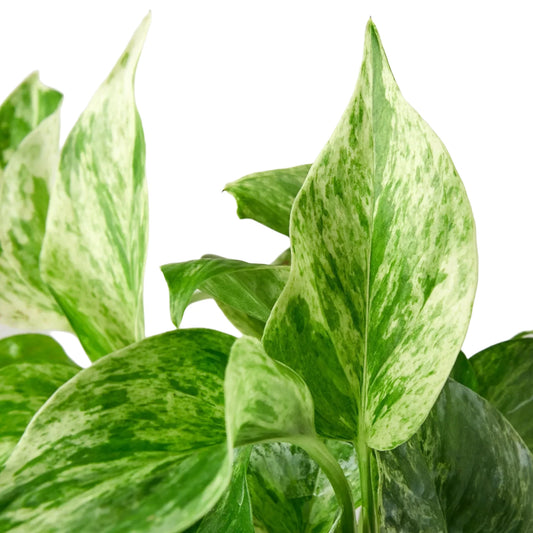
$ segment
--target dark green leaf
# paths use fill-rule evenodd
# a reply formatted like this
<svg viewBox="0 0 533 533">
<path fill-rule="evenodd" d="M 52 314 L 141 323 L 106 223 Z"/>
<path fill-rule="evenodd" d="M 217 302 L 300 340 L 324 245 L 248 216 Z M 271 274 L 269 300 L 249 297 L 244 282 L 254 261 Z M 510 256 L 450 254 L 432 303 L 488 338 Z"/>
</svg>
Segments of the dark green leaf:
<svg viewBox="0 0 533 533">
<path fill-rule="evenodd" d="M 60 386 L 74 376 L 80 368 L 68 358 L 60 346 L 50 336 L 29 334 L 5 338 L 0 340 L 0 412 L 2 416 L 2 422 L 0 426 L 0 468 L 9 456 L 35 413 L 56 390 Z"/>
<path fill-rule="evenodd" d="M 317 426 L 322 435 L 358 442 L 377 449 L 390 449 L 407 440 L 422 424 L 447 379 L 463 341 L 468 326 L 477 279 L 477 257 L 473 216 L 463 186 L 443 143 L 402 96 L 394 80 L 374 24 L 368 22 L 364 58 L 356 90 L 336 130 L 311 169 L 292 210 L 290 228 L 292 259 L 290 278 L 271 315 L 263 337 L 268 354 L 299 371 L 312 392 L 317 412 Z"/>
<path fill-rule="evenodd" d="M 32 531 L 85 532 L 103 531 L 124 532 L 152 532 L 183 531 L 209 511 L 224 492 L 231 478 L 231 452 L 225 431 L 223 381 L 228 356 L 234 337 L 208 330 L 179 330 L 150 338 L 107 356 L 79 374 L 58 390 L 34 418 L 6 464 L 0 478 L 0 530 L 18 532 Z"/>
<path fill-rule="evenodd" d="M 226 185 L 225 190 L 234 196 L 237 202 L 237 213 L 240 218 L 250 218 L 278 232 L 289 235 L 289 222 L 290 214 L 294 200 L 302 185 L 307 175 L 311 165 L 302 165 L 297 167 L 253 173 Z"/>
<path fill-rule="evenodd" d="M 478 392 L 500 411 L 511 423 L 531 450 L 533 451 L 533 339 L 525 336 L 497 344 L 486 349 L 473 356 L 470 361 L 475 372 L 479 383 Z"/>
<path fill-rule="evenodd" d="M 41 275 L 52 291 L 92 361 L 143 338 L 144 332 L 143 296 L 142 292 L 148 230 L 147 224 L 148 204 L 145 177 L 145 149 L 143 129 L 135 104 L 133 82 L 137 64 L 150 22 L 149 14 L 141 24 L 109 76 L 95 94 L 70 133 L 62 150 L 58 177 L 53 188 L 41 256 Z"/>
<path fill-rule="evenodd" d="M 471 363 L 462 351 L 460 351 L 450 375 L 451 378 L 476 392 L 480 392 L 478 390 L 479 386 L 477 377 Z"/>
<path fill-rule="evenodd" d="M 450 380 L 418 433 L 409 441 L 393 451 L 379 453 L 382 520 L 382 531 L 411 531 L 481 533 L 492 532 L 527 533 L 533 530 L 533 457 L 515 430 L 491 404 L 461 384 Z"/>
</svg>

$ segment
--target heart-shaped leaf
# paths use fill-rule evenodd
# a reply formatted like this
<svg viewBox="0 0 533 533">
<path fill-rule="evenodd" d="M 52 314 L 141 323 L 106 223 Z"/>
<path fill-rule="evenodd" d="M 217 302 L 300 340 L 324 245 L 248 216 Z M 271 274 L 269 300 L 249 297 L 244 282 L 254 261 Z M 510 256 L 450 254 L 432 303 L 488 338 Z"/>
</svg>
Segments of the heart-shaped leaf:
<svg viewBox="0 0 533 533">
<path fill-rule="evenodd" d="M 58 92 L 43 85 L 40 81 L 37 73 L 33 73 L 10 95 L 0 108 L 0 282 L 2 289 L 0 296 L 0 321 L 7 325 L 35 330 L 48 329 L 71 331 L 69 324 L 55 300 L 41 279 L 39 268 L 39 260 L 45 228 L 49 199 L 49 192 L 56 173 L 59 156 L 59 113 L 62 95 Z"/>
<path fill-rule="evenodd" d="M 289 220 L 292 207 L 295 198 L 305 180 L 311 165 L 303 165 L 295 167 L 254 173 L 226 185 L 225 190 L 234 196 L 237 202 L 237 213 L 240 218 L 250 218 L 285 235 L 289 235 Z"/>
<path fill-rule="evenodd" d="M 300 372 L 313 394 L 319 431 L 326 436 L 359 441 L 358 446 L 389 450 L 409 438 L 421 425 L 447 379 L 463 341 L 469 321 L 477 277 L 477 259 L 473 216 L 463 186 L 443 143 L 402 96 L 396 84 L 374 25 L 368 22 L 363 63 L 356 90 L 336 130 L 313 165 L 292 209 L 290 230 L 292 262 L 290 278 L 268 321 L 263 339 L 268 353 Z"/>
<path fill-rule="evenodd" d="M 234 338 L 221 333 L 207 330 L 179 330 L 152 337 L 112 354 L 80 373 L 58 390 L 34 418 L 0 474 L 0 530 L 17 532 L 52 529 L 59 532 L 88 531 L 144 532 L 183 531 L 210 510 L 226 489 L 231 477 L 232 451 L 225 432 L 223 380 L 229 352 Z"/>
<path fill-rule="evenodd" d="M 377 454 L 380 472 L 381 532 L 414 531 L 481 533 L 496 531 L 523 533 L 533 530 L 533 458 L 518 434 L 505 418 L 488 402 L 461 384 L 450 380 L 418 433 L 409 441 L 394 450 Z"/>
<path fill-rule="evenodd" d="M 61 154 L 59 175 L 52 193 L 41 259 L 41 274 L 56 298 L 89 356 L 93 360 L 144 337 L 144 324 L 142 288 L 147 241 L 147 195 L 145 179 L 145 146 L 141 122 L 135 105 L 133 83 L 136 67 L 150 21 L 148 15 L 141 24 L 106 81 L 102 84 L 68 136 Z"/>
</svg>

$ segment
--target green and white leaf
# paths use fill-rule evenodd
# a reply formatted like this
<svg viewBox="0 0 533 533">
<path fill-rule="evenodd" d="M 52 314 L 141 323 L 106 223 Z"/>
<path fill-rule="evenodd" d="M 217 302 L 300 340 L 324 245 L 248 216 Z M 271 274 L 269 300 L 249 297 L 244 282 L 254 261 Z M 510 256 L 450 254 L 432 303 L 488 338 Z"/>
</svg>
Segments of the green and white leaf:
<svg viewBox="0 0 533 533">
<path fill-rule="evenodd" d="M 0 474 L 0 530 L 16 533 L 31 531 L 84 532 L 111 531 L 124 533 L 182 531 L 191 526 L 212 508 L 225 491 L 231 477 L 232 451 L 225 432 L 223 379 L 229 353 L 234 337 L 208 330 L 179 330 L 149 338 L 109 355 L 81 372 L 56 392 L 34 418 Z"/>
<path fill-rule="evenodd" d="M 351 488 L 338 462 L 322 441 L 317 437 L 314 426 L 314 407 L 310 393 L 304 381 L 293 370 L 269 357 L 265 352 L 259 340 L 251 337 L 242 337 L 234 342 L 226 371 L 225 384 L 225 398 L 226 424 L 228 437 L 234 446 L 239 446 L 270 441 L 284 441 L 301 447 L 318 463 L 333 486 L 338 503 L 342 508 L 341 530 L 345 533 L 354 532 L 354 512 Z"/>
<path fill-rule="evenodd" d="M 326 476 L 304 450 L 294 445 L 283 443 L 270 443 L 253 446 L 248 471 L 248 483 L 251 495 L 255 523 L 263 530 L 273 533 L 329 533 L 340 518 L 339 506 L 333 489 Z M 354 506 L 358 506 L 360 502 L 359 474 L 354 449 L 350 444 L 337 441 L 326 441 L 326 445 L 341 467 L 351 487 Z"/>
<path fill-rule="evenodd" d="M 533 338 L 522 336 L 490 347 L 474 355 L 470 360 L 479 384 L 478 392 L 500 411 L 515 428 L 529 448 L 533 452 Z"/>
<path fill-rule="evenodd" d="M 289 270 L 288 266 L 256 264 L 214 256 L 206 256 L 201 259 L 165 265 L 161 267 L 169 288 L 171 315 L 174 324 L 179 327 L 186 307 L 191 303 L 207 297 L 212 297 L 226 314 L 231 322 L 237 322 L 237 327 L 241 326 L 245 334 L 250 332 L 255 336 L 260 336 L 274 304 L 288 279 Z"/>
<path fill-rule="evenodd" d="M 0 322 L 13 327 L 38 330 L 46 329 L 71 331 L 68 322 L 54 299 L 41 279 L 39 268 L 39 259 L 45 228 L 51 186 L 56 173 L 59 157 L 59 114 L 62 97 L 60 93 L 43 85 L 35 72 L 27 78 L 10 96 L 0 108 L 0 283 L 2 287 L 0 294 Z"/>
<path fill-rule="evenodd" d="M 243 177 L 226 185 L 225 190 L 234 196 L 237 202 L 237 213 L 240 218 L 250 218 L 285 235 L 289 235 L 289 222 L 290 214 L 294 200 L 307 176 L 311 165 L 301 165 L 295 167 L 254 173 Z"/>
<path fill-rule="evenodd" d="M 408 439 L 421 425 L 449 375 L 464 338 L 469 321 L 477 278 L 477 257 L 473 216 L 463 186 L 443 143 L 400 94 L 374 24 L 368 22 L 363 63 L 355 92 L 333 135 L 313 165 L 292 209 L 290 230 L 292 261 L 290 278 L 268 321 L 263 339 L 268 353 L 301 373 L 313 394 L 318 430 L 324 435 L 353 441 L 378 449 L 391 449 Z"/>
<path fill-rule="evenodd" d="M 225 382 L 226 418 L 228 436 L 233 445 L 238 446 L 275 439 L 279 440 L 303 437 L 315 438 L 313 401 L 305 383 L 293 370 L 269 357 L 258 340 L 250 337 L 242 337 L 234 343 L 226 372 Z"/>
<path fill-rule="evenodd" d="M 144 321 L 142 299 L 143 278 L 147 241 L 147 195 L 145 179 L 145 147 L 142 126 L 135 104 L 133 83 L 136 67 L 150 22 L 150 14 L 143 21 L 106 81 L 102 84 L 70 133 L 61 154 L 59 175 L 52 194 L 41 258 L 41 274 L 56 298 L 89 356 L 93 360 L 141 339 L 144 335 Z"/>
<path fill-rule="evenodd" d="M 191 533 L 217 533 L 221 532 L 242 533 L 254 533 L 254 529 L 250 496 L 248 490 L 246 475 L 246 471 L 248 467 L 251 447 L 243 447 L 236 451 L 237 455 L 233 465 L 233 473 L 229 487 L 213 509 L 196 524 L 186 532 Z"/>
<path fill-rule="evenodd" d="M 2 413 L 2 421 L 0 425 L 0 468 L 9 456 L 35 413 L 55 391 L 60 386 L 71 378 L 79 371 L 79 367 L 69 359 L 61 347 L 50 337 L 43 335 L 29 334 L 9 337 L 0 340 L 0 413 Z"/>
<path fill-rule="evenodd" d="M 461 384 L 449 380 L 427 419 L 417 434 L 406 443 L 392 451 L 378 453 L 380 478 L 381 532 L 409 531 L 482 533 L 495 531 L 525 533 L 533 530 L 533 457 L 517 433 L 505 418 L 488 402 Z"/>
<path fill-rule="evenodd" d="M 34 72 L 27 77 L 7 98 L 0 107 L 0 176 L 23 139 L 32 131 L 46 118 L 55 112 L 60 105 L 62 98 L 62 94 L 46 86 L 40 82 L 38 73 Z"/>
</svg>

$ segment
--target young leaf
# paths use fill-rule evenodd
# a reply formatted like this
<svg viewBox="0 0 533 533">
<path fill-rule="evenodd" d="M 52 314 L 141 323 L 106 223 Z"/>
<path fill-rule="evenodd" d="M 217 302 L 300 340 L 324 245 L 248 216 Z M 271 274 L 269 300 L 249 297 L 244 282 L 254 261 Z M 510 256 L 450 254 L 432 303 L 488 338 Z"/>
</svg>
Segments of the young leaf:
<svg viewBox="0 0 533 533">
<path fill-rule="evenodd" d="M 337 500 L 332 487 L 326 476 L 314 461 L 299 447 L 285 443 L 270 443 L 253 446 L 247 476 L 251 497 L 255 523 L 270 533 L 295 533 L 300 532 L 329 533 L 340 516 Z M 339 441 L 326 441 L 326 445 L 340 465 L 350 485 L 355 508 L 360 504 L 359 474 L 353 446 Z"/>
<path fill-rule="evenodd" d="M 297 167 L 253 173 L 228 184 L 224 190 L 233 195 L 237 202 L 237 213 L 240 218 L 250 218 L 285 235 L 289 235 L 289 220 L 293 202 L 307 175 L 311 165 L 302 165 Z"/>
<path fill-rule="evenodd" d="M 408 530 L 439 532 L 458 531 L 473 533 L 482 533 L 490 531 L 521 532 L 525 533 L 533 530 L 533 457 L 516 432 L 503 416 L 484 399 L 460 384 L 450 380 L 418 433 L 408 442 L 394 450 L 377 454 L 381 481 L 382 531 L 392 532 Z"/>
<path fill-rule="evenodd" d="M 290 230 L 292 261 L 290 278 L 265 328 L 264 342 L 268 353 L 300 372 L 314 395 L 318 430 L 326 436 L 350 440 L 357 438 L 359 445 L 382 449 L 392 448 L 408 439 L 423 422 L 450 372 L 467 330 L 476 284 L 477 260 L 474 223 L 465 191 L 445 147 L 432 130 L 404 100 L 394 80 L 375 26 L 370 21 L 367 27 L 364 57 L 357 88 L 336 130 L 313 165 L 292 209 Z"/>
<path fill-rule="evenodd" d="M 223 388 L 224 372 L 233 337 L 209 330 L 179 330 L 152 337 L 111 354 L 80 373 L 57 391 L 34 418 L 0 474 L 0 530 L 19 532 L 32 530 L 144 532 L 182 531 L 193 524 L 211 508 L 225 491 L 231 476 L 231 452 L 225 430 Z"/>
<path fill-rule="evenodd" d="M 179 263 L 165 265 L 161 267 L 169 288 L 171 313 L 173 323 L 179 328 L 185 309 L 194 298 L 194 292 L 199 289 L 202 293 L 212 297 L 226 308 L 230 308 L 264 324 L 268 318 L 273 306 L 288 278 L 288 267 L 249 263 L 215 256 L 207 256 L 200 259 Z"/>
<path fill-rule="evenodd" d="M 237 456 L 233 464 L 233 472 L 230 484 L 225 493 L 212 510 L 198 523 L 187 531 L 187 533 L 217 533 L 221 532 L 248 533 L 254 533 L 251 504 L 247 485 L 246 472 L 248 466 L 251 448 L 250 446 L 236 450 Z"/>
<path fill-rule="evenodd" d="M 61 310 L 41 279 L 39 269 L 39 257 L 45 229 L 50 187 L 56 172 L 59 156 L 59 113 L 62 94 L 45 86 L 39 80 L 37 73 L 33 73 L 12 93 L 0 108 L 0 282 L 2 289 L 0 296 L 0 321 L 7 325 L 29 329 L 49 329 L 70 331 L 69 324 Z"/>
<path fill-rule="evenodd" d="M 533 452 L 533 339 L 524 336 L 494 345 L 474 355 L 470 360 L 478 380 L 479 384 L 477 392 L 485 398 L 503 414 L 515 428 L 529 448 Z"/>
<path fill-rule="evenodd" d="M 326 446 L 316 435 L 314 425 L 314 411 L 312 398 L 304 381 L 291 369 L 269 357 L 258 340 L 250 337 L 242 337 L 234 343 L 226 371 L 224 388 L 226 403 L 225 407 L 228 438 L 234 446 L 239 446 L 267 441 L 285 441 L 302 447 L 322 468 L 333 486 L 340 505 L 343 511 L 342 520 L 342 533 L 354 533 L 354 516 L 351 489 L 341 468 Z"/>
<path fill-rule="evenodd" d="M 57 388 L 74 376 L 80 368 L 68 358 L 61 347 L 50 337 L 43 335 L 29 334 L 9 337 L 0 340 L 0 411 L 2 415 L 2 423 L 0 427 L 0 468 L 9 456 L 33 416 Z"/>
<path fill-rule="evenodd" d="M 133 81 L 138 60 L 150 21 L 148 15 L 136 31 L 125 51 L 107 79 L 100 87 L 70 133 L 61 154 L 60 171 L 52 194 L 41 258 L 41 273 L 69 320 L 89 356 L 93 360 L 144 337 L 144 322 L 142 302 L 142 288 L 147 239 L 147 196 L 145 180 L 145 149 L 143 131 L 134 100 Z"/>
</svg>

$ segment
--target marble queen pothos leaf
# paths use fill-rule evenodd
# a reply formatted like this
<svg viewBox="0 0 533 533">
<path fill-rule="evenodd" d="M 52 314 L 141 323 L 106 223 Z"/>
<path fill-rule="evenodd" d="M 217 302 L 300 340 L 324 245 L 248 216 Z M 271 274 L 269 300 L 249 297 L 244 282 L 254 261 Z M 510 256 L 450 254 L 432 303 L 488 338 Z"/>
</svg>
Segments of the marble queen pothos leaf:
<svg viewBox="0 0 533 533">
<path fill-rule="evenodd" d="M 335 132 L 313 165 L 292 209 L 290 229 L 292 264 L 289 281 L 272 312 L 263 337 L 267 353 L 299 371 L 311 390 L 316 408 L 318 429 L 324 436 L 357 441 L 377 449 L 391 449 L 408 439 L 423 422 L 450 373 L 468 327 L 477 278 L 477 258 L 474 223 L 464 187 L 443 144 L 402 96 L 394 80 L 375 26 L 370 21 L 367 27 L 363 62 L 356 90 Z"/>
<path fill-rule="evenodd" d="M 40 81 L 37 73 L 33 73 L 10 95 L 0 108 L 0 287 L 0 322 L 10 326 L 28 329 L 50 329 L 71 331 L 68 322 L 55 300 L 41 279 L 39 268 L 39 259 L 44 233 L 49 200 L 49 193 L 59 160 L 59 113 L 62 95 L 58 92 L 43 85 Z"/>
<path fill-rule="evenodd" d="M 123 533 L 184 531 L 210 510 L 224 492 L 231 478 L 232 451 L 225 432 L 223 379 L 229 352 L 234 338 L 225 334 L 208 330 L 179 330 L 146 339 L 107 356 L 81 372 L 58 390 L 33 419 L 0 474 L 0 530 L 16 533 L 31 531 L 80 532 L 111 531 Z"/>
<path fill-rule="evenodd" d="M 533 451 L 533 338 L 522 336 L 490 347 L 476 354 L 469 360 L 476 375 L 478 383 L 477 392 L 486 399 L 502 413 L 518 432 L 531 451 Z"/>
<path fill-rule="evenodd" d="M 80 369 L 75 363 L 70 360 L 61 347 L 54 339 L 45 335 L 33 334 L 25 334 L 0 339 L 0 411 L 1 415 L 0 434 L 0 468 L 9 456 L 33 416 L 57 388 L 74 376 Z"/>
<path fill-rule="evenodd" d="M 339 464 L 329 449 L 316 434 L 314 426 L 314 407 L 310 393 L 304 381 L 293 370 L 269 357 L 265 352 L 259 340 L 251 337 L 242 337 L 233 344 L 224 383 L 225 397 L 226 426 L 229 440 L 234 446 L 238 446 L 271 441 L 282 441 L 300 446 L 321 467 L 334 489 L 338 503 L 334 506 L 333 519 L 342 507 L 341 528 L 342 532 L 353 532 L 355 516 L 352 495 L 352 490 Z M 331 515 L 325 517 L 319 512 L 316 518 L 320 522 Z"/>
<path fill-rule="evenodd" d="M 144 323 L 142 289 L 147 240 L 147 195 L 145 179 L 145 147 L 142 126 L 135 104 L 133 83 L 136 67 L 150 22 L 149 14 L 141 24 L 109 76 L 96 93 L 70 133 L 61 154 L 59 175 L 52 193 L 41 259 L 41 273 L 69 320 L 89 356 L 93 360 L 144 337 Z"/>
<path fill-rule="evenodd" d="M 252 502 L 254 521 L 260 529 L 273 533 L 329 533 L 338 520 L 340 515 L 338 503 L 332 487 L 325 474 L 303 449 L 287 443 L 267 443 L 253 446 L 247 476 Z M 355 508 L 360 505 L 359 473 L 353 446 L 345 442 L 329 440 L 326 445 L 341 467 L 350 485 Z"/>
<path fill-rule="evenodd" d="M 161 267 L 169 288 L 171 315 L 174 324 L 179 327 L 185 310 L 189 303 L 195 301 L 195 291 L 200 290 L 200 298 L 213 297 L 231 321 L 237 321 L 238 325 L 244 324 L 244 333 L 252 332 L 260 336 L 273 306 L 288 278 L 289 270 L 288 266 L 278 265 L 255 264 L 214 256 L 205 256 L 201 259 L 165 265 Z"/>
<path fill-rule="evenodd" d="M 507 420 L 490 403 L 459 383 L 449 380 L 425 422 L 417 433 L 407 442 L 394 450 L 377 453 L 380 475 L 381 531 L 394 533 L 400 531 L 483 533 L 487 532 L 528 533 L 533 530 L 533 457 L 518 434 Z"/>
<path fill-rule="evenodd" d="M 233 195 L 237 202 L 237 213 L 240 218 L 249 218 L 285 235 L 289 235 L 289 222 L 291 209 L 295 198 L 305 180 L 311 165 L 307 164 L 289 168 L 259 172 L 248 175 L 226 185 L 224 190 Z"/>
</svg>

